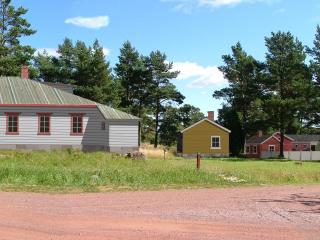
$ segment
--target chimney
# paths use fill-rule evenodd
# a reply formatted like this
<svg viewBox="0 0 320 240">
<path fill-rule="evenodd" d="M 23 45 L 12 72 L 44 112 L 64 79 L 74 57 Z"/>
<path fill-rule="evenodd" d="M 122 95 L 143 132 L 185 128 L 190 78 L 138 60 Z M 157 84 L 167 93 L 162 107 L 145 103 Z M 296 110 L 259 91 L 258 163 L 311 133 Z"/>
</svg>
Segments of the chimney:
<svg viewBox="0 0 320 240">
<path fill-rule="evenodd" d="M 259 137 L 263 136 L 263 132 L 264 131 L 260 130 L 258 131 L 257 132 L 257 136 Z"/>
<path fill-rule="evenodd" d="M 214 121 L 214 111 L 208 111 L 208 117 L 207 118 L 212 121 Z"/>
<path fill-rule="evenodd" d="M 30 78 L 29 77 L 29 71 L 28 66 L 25 66 L 25 65 L 21 67 L 21 78 L 26 79 Z"/>
</svg>

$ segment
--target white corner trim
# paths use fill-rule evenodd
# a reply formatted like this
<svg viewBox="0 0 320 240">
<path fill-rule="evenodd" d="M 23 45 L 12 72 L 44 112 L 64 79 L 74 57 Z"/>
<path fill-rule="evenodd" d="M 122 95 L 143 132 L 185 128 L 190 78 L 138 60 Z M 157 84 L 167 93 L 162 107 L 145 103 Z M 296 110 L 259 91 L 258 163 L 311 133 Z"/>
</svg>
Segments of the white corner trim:
<svg viewBox="0 0 320 240">
<path fill-rule="evenodd" d="M 273 135 L 271 135 L 271 136 L 267 138 L 267 139 L 260 143 L 261 144 L 263 144 L 267 141 L 272 138 L 276 139 L 279 143 L 280 141 Z"/>
<path fill-rule="evenodd" d="M 291 138 L 285 134 L 284 133 L 284 137 L 292 141 L 295 141 L 295 139 Z M 280 134 L 279 130 L 278 132 L 276 132 L 272 135 L 275 136 L 276 134 Z"/>
<path fill-rule="evenodd" d="M 231 131 L 229 129 L 225 128 L 222 126 L 218 124 L 213 121 L 210 120 L 206 118 L 205 118 L 201 120 L 188 127 L 181 131 L 181 133 L 183 133 L 194 127 L 199 124 L 205 121 L 207 121 L 212 124 L 225 131 L 229 133 L 231 133 Z"/>
</svg>

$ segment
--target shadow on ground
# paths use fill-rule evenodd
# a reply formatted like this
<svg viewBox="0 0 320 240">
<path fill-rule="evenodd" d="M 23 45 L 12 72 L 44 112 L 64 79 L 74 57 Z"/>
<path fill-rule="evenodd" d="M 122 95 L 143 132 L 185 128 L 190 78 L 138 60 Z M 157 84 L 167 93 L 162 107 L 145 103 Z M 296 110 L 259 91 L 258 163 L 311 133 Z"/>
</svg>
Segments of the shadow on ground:
<svg viewBox="0 0 320 240">
<path fill-rule="evenodd" d="M 309 196 L 301 194 L 291 194 L 289 198 L 281 199 L 261 199 L 257 201 L 259 202 L 270 203 L 274 202 L 275 203 L 287 203 L 300 204 L 309 208 L 311 209 L 297 210 L 291 210 L 287 211 L 292 213 L 295 212 L 312 213 L 316 214 L 320 214 L 320 195 L 311 195 Z"/>
</svg>

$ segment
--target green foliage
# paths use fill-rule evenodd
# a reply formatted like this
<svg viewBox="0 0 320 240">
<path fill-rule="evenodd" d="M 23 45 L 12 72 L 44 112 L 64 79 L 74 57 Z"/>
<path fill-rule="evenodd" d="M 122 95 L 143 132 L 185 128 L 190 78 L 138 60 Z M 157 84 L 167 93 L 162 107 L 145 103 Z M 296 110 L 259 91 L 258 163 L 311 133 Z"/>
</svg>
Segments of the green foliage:
<svg viewBox="0 0 320 240">
<path fill-rule="evenodd" d="M 265 83 L 265 89 L 268 93 L 270 97 L 266 102 L 267 110 L 274 121 L 274 127 L 280 129 L 280 157 L 283 157 L 283 152 L 284 134 L 292 122 L 293 119 L 297 116 L 298 112 L 306 108 L 309 103 L 306 101 L 307 97 L 306 95 L 308 89 L 312 87 L 311 80 L 309 76 L 308 68 L 305 64 L 306 55 L 302 43 L 293 37 L 291 33 L 278 32 L 270 34 L 272 37 L 266 38 L 266 46 L 268 50 L 266 57 L 267 76 Z"/>
<path fill-rule="evenodd" d="M 46 52 L 39 54 L 38 55 L 35 60 L 35 65 L 39 71 L 39 77 L 48 82 L 55 82 L 70 83 L 76 85 L 75 94 L 92 100 L 101 103 L 111 105 L 115 105 L 119 102 L 117 94 L 118 92 L 116 87 L 117 83 L 113 81 L 113 78 L 109 62 L 105 60 L 105 57 L 103 52 L 103 48 L 96 39 L 92 47 L 87 45 L 81 41 L 77 41 L 74 46 L 70 39 L 66 38 L 58 48 L 59 57 L 48 56 Z"/>
<path fill-rule="evenodd" d="M 133 47 L 129 41 L 126 41 L 120 50 L 119 63 L 116 64 L 115 71 L 117 77 L 117 81 L 119 81 L 121 89 L 121 98 L 120 107 L 141 118 L 145 117 L 146 112 L 146 108 L 150 105 L 149 92 L 150 83 L 151 79 L 147 77 L 147 70 L 144 61 L 143 56 L 140 55 L 137 50 Z"/>
<path fill-rule="evenodd" d="M 312 90 L 310 92 L 310 96 L 309 101 L 310 103 L 306 110 L 308 114 L 306 115 L 307 127 L 314 126 L 320 126 L 320 27 L 318 24 L 316 31 L 315 39 L 313 43 L 315 45 L 311 48 L 307 48 L 307 53 L 309 53 L 312 58 L 310 62 L 310 68 L 312 73 L 312 77 L 314 81 L 314 86 Z"/>
<path fill-rule="evenodd" d="M 242 125 L 239 116 L 238 112 L 234 108 L 223 105 L 223 106 L 219 111 L 218 119 L 218 123 L 230 130 L 231 130 L 231 134 L 229 136 L 229 143 L 231 156 L 239 156 L 244 145 L 244 141 L 243 132 L 241 131 L 241 127 Z"/>
<path fill-rule="evenodd" d="M 271 36 L 265 38 L 267 50 L 265 62 L 259 62 L 245 52 L 239 43 L 232 47 L 232 55 L 224 55 L 223 58 L 225 65 L 220 67 L 224 73 L 229 82 L 229 87 L 214 92 L 213 97 L 226 100 L 226 104 L 220 112 L 219 122 L 232 130 L 231 138 L 238 140 L 230 144 L 232 153 L 239 153 L 239 147 L 244 144 L 244 139 L 249 136 L 254 134 L 257 130 L 262 130 L 269 133 L 280 130 L 281 136 L 280 146 L 281 150 L 281 156 L 283 156 L 283 145 L 284 133 L 294 134 L 301 133 L 313 133 L 317 131 L 314 127 L 320 124 L 320 89 L 319 82 L 320 48 L 320 27 L 318 26 L 313 48 L 306 48 L 312 59 L 309 67 L 306 63 L 306 53 L 305 48 L 300 41 L 293 36 L 290 32 L 283 32 L 271 33 Z M 240 122 L 241 126 L 236 126 Z M 241 133 L 237 128 L 241 128 Z M 244 138 L 240 141 L 239 137 Z"/>
<path fill-rule="evenodd" d="M 188 104 L 186 104 L 178 108 L 176 108 L 171 106 L 167 106 L 162 114 L 160 114 L 160 121 L 161 123 L 159 129 L 160 144 L 167 146 L 171 146 L 177 143 L 177 137 L 180 131 L 201 120 L 206 116 L 200 111 L 200 109 Z"/>
<path fill-rule="evenodd" d="M 257 107 L 257 103 L 256 100 L 262 97 L 262 83 L 261 85 L 262 78 L 263 64 L 259 62 L 245 52 L 239 42 L 236 45 L 231 47 L 232 53 L 231 55 L 226 55 L 222 56 L 223 60 L 225 64 L 219 68 L 228 80 L 229 86 L 223 89 L 214 92 L 213 97 L 226 100 L 228 105 L 237 112 L 236 117 L 233 121 L 234 122 L 240 121 L 241 125 L 241 132 L 237 135 L 237 139 L 241 138 L 237 145 L 238 146 L 233 146 L 234 152 L 238 152 L 238 148 L 243 145 L 245 138 L 252 133 L 253 126 L 257 125 L 258 115 L 263 116 Z M 226 117 L 231 117 L 227 113 Z M 230 120 L 225 119 L 230 123 Z M 254 110 L 256 114 L 253 114 Z M 223 122 L 221 118 L 221 122 Z"/>
<path fill-rule="evenodd" d="M 37 32 L 30 28 L 30 23 L 23 17 L 27 12 L 28 10 L 22 7 L 16 8 L 11 4 L 11 0 L 1 0 L 0 3 L 0 66 L 0 76 L 16 76 L 20 74 L 20 69 L 22 65 L 29 65 L 35 51 L 31 46 L 27 45 L 21 45 L 20 40 L 21 37 L 29 36 Z M 31 76 L 35 74 L 35 70 L 31 68 Z"/>
<path fill-rule="evenodd" d="M 163 113 L 167 104 L 177 103 L 178 104 L 182 104 L 185 97 L 176 89 L 175 85 L 170 82 L 170 80 L 176 78 L 180 72 L 172 71 L 173 63 L 171 62 L 167 63 L 167 58 L 165 54 L 158 51 L 154 51 L 156 52 L 151 52 L 149 56 L 145 58 L 146 65 L 148 72 L 148 76 L 151 81 L 149 92 L 149 96 L 151 100 L 151 108 L 155 117 L 155 128 L 154 147 L 156 148 L 158 144 L 159 124 L 159 118 L 161 113 Z"/>
</svg>

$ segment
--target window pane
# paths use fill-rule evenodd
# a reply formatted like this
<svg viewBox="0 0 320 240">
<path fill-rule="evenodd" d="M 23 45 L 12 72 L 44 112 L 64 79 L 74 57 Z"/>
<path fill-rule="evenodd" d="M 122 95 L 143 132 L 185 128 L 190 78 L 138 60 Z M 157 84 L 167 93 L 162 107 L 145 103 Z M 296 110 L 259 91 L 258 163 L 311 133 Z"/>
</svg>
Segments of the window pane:
<svg viewBox="0 0 320 240">
<path fill-rule="evenodd" d="M 217 137 L 212 137 L 212 147 L 215 148 L 219 148 L 220 146 L 220 139 Z"/>
<path fill-rule="evenodd" d="M 73 116 L 72 119 L 72 133 L 82 133 L 83 117 L 81 116 Z"/>
<path fill-rule="evenodd" d="M 50 116 L 40 116 L 39 119 L 40 121 L 39 126 L 40 124 L 39 129 L 40 133 L 50 133 Z"/>
<path fill-rule="evenodd" d="M 10 133 L 18 133 L 18 116 L 14 115 L 8 115 L 7 130 Z"/>
</svg>

